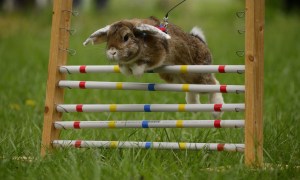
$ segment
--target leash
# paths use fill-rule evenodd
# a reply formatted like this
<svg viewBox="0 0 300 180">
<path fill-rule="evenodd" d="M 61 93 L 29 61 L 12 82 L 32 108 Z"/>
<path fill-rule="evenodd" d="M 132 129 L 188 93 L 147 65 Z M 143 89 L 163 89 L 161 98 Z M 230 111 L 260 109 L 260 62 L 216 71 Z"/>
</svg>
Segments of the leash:
<svg viewBox="0 0 300 180">
<path fill-rule="evenodd" d="M 163 23 L 158 27 L 157 28 L 166 33 L 167 33 L 168 23 L 168 21 L 169 13 L 177 7 L 186 1 L 187 0 L 182 0 L 181 2 L 177 4 L 168 11 L 163 19 Z"/>
</svg>

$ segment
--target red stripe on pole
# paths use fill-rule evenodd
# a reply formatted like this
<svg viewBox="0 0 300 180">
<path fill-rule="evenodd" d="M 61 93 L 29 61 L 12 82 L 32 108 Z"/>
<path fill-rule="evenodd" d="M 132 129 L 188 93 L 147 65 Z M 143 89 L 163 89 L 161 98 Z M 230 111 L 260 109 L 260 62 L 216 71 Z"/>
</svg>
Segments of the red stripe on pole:
<svg viewBox="0 0 300 180">
<path fill-rule="evenodd" d="M 215 120 L 214 123 L 214 127 L 217 128 L 221 128 L 221 120 Z"/>
<path fill-rule="evenodd" d="M 80 129 L 80 122 L 79 121 L 75 121 L 73 124 L 73 127 L 76 129 Z"/>
<path fill-rule="evenodd" d="M 227 93 L 227 85 L 221 85 L 220 88 L 220 92 L 225 93 Z"/>
<path fill-rule="evenodd" d="M 77 105 L 76 106 L 76 111 L 79 112 L 83 112 L 83 105 L 81 104 Z"/>
<path fill-rule="evenodd" d="M 80 148 L 81 146 L 81 140 L 76 140 L 75 145 L 76 148 Z"/>
<path fill-rule="evenodd" d="M 225 65 L 220 65 L 218 69 L 219 73 L 225 73 Z"/>
<path fill-rule="evenodd" d="M 85 89 L 86 87 L 85 88 L 86 82 L 85 81 L 81 81 L 79 84 L 79 86 L 81 89 Z"/>
<path fill-rule="evenodd" d="M 224 149 L 225 144 L 218 144 L 217 147 L 218 152 L 219 151 L 223 151 Z"/>
<path fill-rule="evenodd" d="M 80 66 L 79 71 L 80 69 L 80 73 L 86 73 L 86 66 Z"/>
<path fill-rule="evenodd" d="M 220 112 L 222 107 L 222 104 L 214 104 L 214 111 L 216 111 Z"/>
</svg>

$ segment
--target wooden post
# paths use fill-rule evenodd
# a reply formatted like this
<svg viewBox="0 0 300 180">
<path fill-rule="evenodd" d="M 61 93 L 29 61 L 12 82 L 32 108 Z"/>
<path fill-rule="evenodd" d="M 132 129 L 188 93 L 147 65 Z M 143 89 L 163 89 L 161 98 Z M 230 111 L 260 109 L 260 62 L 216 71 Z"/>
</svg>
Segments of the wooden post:
<svg viewBox="0 0 300 180">
<path fill-rule="evenodd" d="M 263 96 L 264 64 L 264 5 L 264 0 L 246 0 L 246 24 L 245 47 L 245 89 L 246 87 L 245 96 L 245 160 L 245 164 L 249 166 L 262 166 L 263 162 Z"/>
<path fill-rule="evenodd" d="M 69 38 L 70 20 L 72 13 L 72 0 L 53 0 L 53 10 L 52 23 L 51 36 L 50 49 L 48 69 L 48 76 L 46 94 L 45 108 L 44 115 L 44 121 L 42 139 L 41 151 L 41 155 L 45 156 L 47 152 L 52 150 L 52 146 L 51 144 L 54 139 L 58 139 L 60 131 L 54 128 L 53 122 L 61 119 L 62 114 L 57 112 L 55 106 L 59 103 L 63 103 L 64 92 L 63 89 L 58 88 L 57 84 L 59 80 L 65 79 L 65 75 L 59 73 L 58 67 L 62 65 L 66 65 L 68 53 L 67 50 L 69 46 Z"/>
</svg>

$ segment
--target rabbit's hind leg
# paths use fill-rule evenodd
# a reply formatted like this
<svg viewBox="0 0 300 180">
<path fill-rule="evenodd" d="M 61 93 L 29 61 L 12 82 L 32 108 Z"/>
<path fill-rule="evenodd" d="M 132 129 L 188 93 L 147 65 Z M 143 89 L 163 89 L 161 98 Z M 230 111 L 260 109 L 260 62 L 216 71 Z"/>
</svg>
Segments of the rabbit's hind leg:
<svg viewBox="0 0 300 180">
<path fill-rule="evenodd" d="M 209 102 L 212 104 L 224 104 L 224 102 L 223 98 L 222 93 L 210 93 L 209 96 Z M 212 114 L 215 119 L 220 118 L 222 117 L 223 113 L 224 112 L 212 112 Z M 216 85 L 219 85 L 219 81 L 213 76 L 212 76 L 214 79 Z"/>
<path fill-rule="evenodd" d="M 200 97 L 199 93 L 191 92 L 186 92 L 186 96 L 185 99 L 187 104 L 201 104 L 200 101 Z"/>
</svg>

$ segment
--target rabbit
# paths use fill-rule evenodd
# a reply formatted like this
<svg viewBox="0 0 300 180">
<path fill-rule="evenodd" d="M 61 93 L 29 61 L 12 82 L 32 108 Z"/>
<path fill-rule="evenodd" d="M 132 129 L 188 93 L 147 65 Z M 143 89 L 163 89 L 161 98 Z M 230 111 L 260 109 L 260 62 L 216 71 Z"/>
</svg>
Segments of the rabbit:
<svg viewBox="0 0 300 180">
<path fill-rule="evenodd" d="M 190 33 L 186 33 L 177 26 L 172 24 L 168 24 L 166 33 L 159 29 L 161 22 L 153 16 L 146 19 L 137 19 L 121 20 L 98 30 L 91 34 L 83 44 L 85 46 L 90 43 L 93 44 L 97 44 L 106 42 L 106 54 L 109 59 L 118 63 L 121 73 L 126 75 L 141 76 L 145 72 L 166 65 L 208 65 L 212 64 L 212 56 L 208 48 L 205 37 L 201 29 L 197 27 L 193 28 Z M 209 73 L 197 74 L 177 74 L 159 73 L 159 76 L 168 83 L 207 84 L 218 85 L 219 83 L 213 74 Z M 200 97 L 199 93 L 191 92 L 186 92 L 186 103 L 191 104 L 200 104 Z M 209 93 L 209 102 L 213 104 L 224 104 L 222 93 Z M 216 118 L 220 118 L 222 116 L 222 112 L 213 112 L 213 116 Z"/>
</svg>

